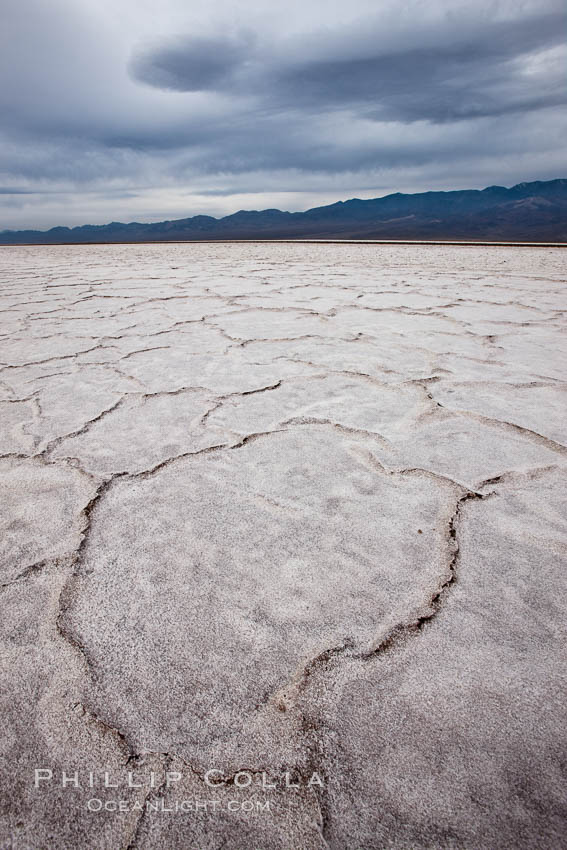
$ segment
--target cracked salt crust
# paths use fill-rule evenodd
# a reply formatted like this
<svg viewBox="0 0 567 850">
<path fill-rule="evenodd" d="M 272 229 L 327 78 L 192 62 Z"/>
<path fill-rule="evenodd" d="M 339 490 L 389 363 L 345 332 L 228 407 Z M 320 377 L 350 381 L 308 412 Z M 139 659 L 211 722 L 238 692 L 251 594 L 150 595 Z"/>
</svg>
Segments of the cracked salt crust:
<svg viewBox="0 0 567 850">
<path fill-rule="evenodd" d="M 0 824 L 2 841 L 39 848 L 247 848 L 530 848 L 566 846 L 562 789 L 564 629 L 566 513 L 565 270 L 562 250 L 429 246 L 196 244 L 174 245 L 6 248 L 0 253 L 0 384 L 4 686 L 2 707 L 7 805 Z M 156 818 L 143 805 L 210 796 L 204 777 L 209 767 L 221 767 L 228 783 L 214 790 L 221 803 L 234 798 L 237 772 L 278 777 L 283 765 L 299 779 L 297 789 L 253 792 L 273 804 L 269 816 L 203 812 Z M 154 785 L 131 790 L 129 809 L 110 815 L 88 811 L 89 787 L 33 789 L 33 770 L 40 765 L 62 770 L 154 773 Z M 323 787 L 307 785 L 313 770 L 324 778 Z"/>
</svg>

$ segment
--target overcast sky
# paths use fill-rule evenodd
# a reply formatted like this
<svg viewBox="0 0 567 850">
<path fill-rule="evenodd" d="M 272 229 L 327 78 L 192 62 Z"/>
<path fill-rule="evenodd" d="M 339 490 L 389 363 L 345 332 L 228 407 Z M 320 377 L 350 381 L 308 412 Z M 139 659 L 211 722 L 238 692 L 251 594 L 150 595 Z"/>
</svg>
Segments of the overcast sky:
<svg viewBox="0 0 567 850">
<path fill-rule="evenodd" d="M 426 0 L 237 0 L 2 0 L 0 35 L 0 229 L 175 218 L 202 213 L 221 215 L 241 209 L 281 208 L 296 210 L 351 197 L 374 197 L 396 191 L 482 187 L 567 176 L 566 49 L 567 24 L 564 0 Z"/>
</svg>

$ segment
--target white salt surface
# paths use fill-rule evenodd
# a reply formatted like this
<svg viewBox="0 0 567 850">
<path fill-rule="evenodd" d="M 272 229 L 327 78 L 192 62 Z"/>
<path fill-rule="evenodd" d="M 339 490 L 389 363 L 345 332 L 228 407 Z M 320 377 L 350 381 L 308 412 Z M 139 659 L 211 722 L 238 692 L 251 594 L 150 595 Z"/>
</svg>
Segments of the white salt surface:
<svg viewBox="0 0 567 850">
<path fill-rule="evenodd" d="M 567 848 L 565 782 L 567 390 L 567 256 L 562 249 L 318 244 L 174 244 L 8 248 L 0 249 L 0 489 L 2 497 L 3 785 L 2 846 L 56 850 L 205 850 L 304 850 L 455 848 L 463 850 Z"/>
</svg>

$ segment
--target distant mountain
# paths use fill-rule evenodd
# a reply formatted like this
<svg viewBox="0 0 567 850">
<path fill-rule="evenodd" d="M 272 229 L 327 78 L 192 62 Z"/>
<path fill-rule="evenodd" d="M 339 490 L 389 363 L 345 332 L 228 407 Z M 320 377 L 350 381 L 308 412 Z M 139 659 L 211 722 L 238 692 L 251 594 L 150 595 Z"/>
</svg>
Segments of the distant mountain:
<svg viewBox="0 0 567 850">
<path fill-rule="evenodd" d="M 398 193 L 370 200 L 354 199 L 295 213 L 271 209 L 260 211 L 241 211 L 219 219 L 204 215 L 150 224 L 113 222 L 106 225 L 86 225 L 72 228 L 55 227 L 47 231 L 4 231 L 0 233 L 0 244 L 30 244 L 190 241 L 205 240 L 338 239 L 425 240 L 453 241 L 567 242 L 567 179 L 557 179 L 553 181 L 521 183 L 511 188 L 492 186 L 485 189 L 411 194 Z"/>
</svg>

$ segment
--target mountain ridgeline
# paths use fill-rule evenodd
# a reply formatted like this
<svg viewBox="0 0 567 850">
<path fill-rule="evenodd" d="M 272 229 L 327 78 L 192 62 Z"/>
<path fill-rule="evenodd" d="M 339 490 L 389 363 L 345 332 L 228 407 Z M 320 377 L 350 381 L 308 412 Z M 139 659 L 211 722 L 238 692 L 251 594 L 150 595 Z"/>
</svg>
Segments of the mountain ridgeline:
<svg viewBox="0 0 567 850">
<path fill-rule="evenodd" d="M 492 242 L 567 242 L 567 178 L 518 184 L 510 189 L 494 185 L 485 189 L 411 194 L 397 193 L 370 200 L 355 199 L 293 213 L 272 209 L 257 211 L 241 211 L 219 219 L 204 215 L 156 223 L 112 223 L 104 225 L 86 225 L 72 228 L 55 227 L 47 231 L 0 231 L 0 244 L 42 244 L 188 241 L 211 240 L 328 239 L 467 241 Z"/>
</svg>

